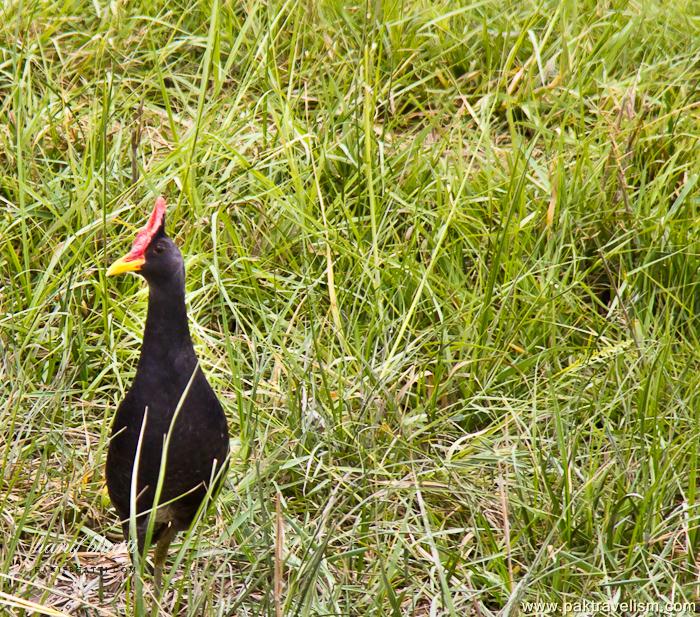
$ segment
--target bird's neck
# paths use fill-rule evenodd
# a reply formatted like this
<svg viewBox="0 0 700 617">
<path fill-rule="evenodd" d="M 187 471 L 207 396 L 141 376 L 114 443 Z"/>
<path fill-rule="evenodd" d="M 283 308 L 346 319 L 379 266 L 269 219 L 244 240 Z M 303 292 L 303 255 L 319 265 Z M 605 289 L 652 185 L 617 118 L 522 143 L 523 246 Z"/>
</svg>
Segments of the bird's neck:
<svg viewBox="0 0 700 617">
<path fill-rule="evenodd" d="M 177 282 L 170 284 L 150 284 L 147 316 L 139 365 L 147 364 L 153 362 L 165 367 L 172 363 L 167 361 L 176 358 L 181 362 L 196 364 L 196 360 L 189 330 L 186 309 L 184 284 Z"/>
</svg>

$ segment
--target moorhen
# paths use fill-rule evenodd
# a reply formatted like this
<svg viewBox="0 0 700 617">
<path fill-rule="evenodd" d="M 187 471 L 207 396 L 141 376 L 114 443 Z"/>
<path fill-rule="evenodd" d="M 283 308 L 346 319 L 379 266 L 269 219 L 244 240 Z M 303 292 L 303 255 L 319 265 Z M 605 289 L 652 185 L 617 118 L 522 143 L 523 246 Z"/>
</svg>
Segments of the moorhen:
<svg viewBox="0 0 700 617">
<path fill-rule="evenodd" d="M 145 278 L 149 287 L 148 309 L 140 357 L 133 383 L 117 410 L 107 455 L 106 478 L 109 495 L 120 518 L 125 541 L 129 539 L 130 499 L 134 469 L 137 473 L 135 489 L 135 519 L 139 553 L 144 554 L 149 515 L 156 505 L 151 541 L 156 543 L 154 570 L 156 587 L 160 588 L 162 569 L 170 542 L 178 532 L 189 528 L 208 492 L 217 490 L 225 473 L 229 444 L 227 424 L 221 405 L 199 366 L 190 336 L 185 306 L 185 272 L 183 258 L 178 248 L 165 232 L 166 199 L 159 196 L 148 222 L 138 233 L 128 254 L 111 265 L 107 272 L 108 276 L 134 271 Z M 158 502 L 154 504 L 162 460 L 165 467 Z"/>
</svg>

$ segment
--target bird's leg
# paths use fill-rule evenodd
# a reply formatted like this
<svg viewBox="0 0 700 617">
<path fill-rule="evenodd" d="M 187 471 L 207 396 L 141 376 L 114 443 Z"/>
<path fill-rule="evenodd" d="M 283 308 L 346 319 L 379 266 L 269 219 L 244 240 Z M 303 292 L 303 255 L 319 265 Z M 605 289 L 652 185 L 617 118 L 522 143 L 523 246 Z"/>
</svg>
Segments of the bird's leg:
<svg viewBox="0 0 700 617">
<path fill-rule="evenodd" d="M 174 525 L 171 522 L 157 541 L 154 557 L 154 580 L 156 589 L 159 593 L 161 589 L 162 572 L 164 563 L 166 559 L 169 546 L 171 542 L 177 533 Z"/>
</svg>

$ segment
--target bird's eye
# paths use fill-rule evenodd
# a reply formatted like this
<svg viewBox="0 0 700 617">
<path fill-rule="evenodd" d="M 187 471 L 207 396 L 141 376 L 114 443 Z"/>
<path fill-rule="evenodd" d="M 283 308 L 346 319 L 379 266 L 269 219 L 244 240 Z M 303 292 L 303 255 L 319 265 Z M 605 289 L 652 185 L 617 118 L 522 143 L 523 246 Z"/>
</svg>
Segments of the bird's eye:
<svg viewBox="0 0 700 617">
<path fill-rule="evenodd" d="M 165 245 L 162 243 L 157 243 L 154 247 L 154 252 L 157 254 L 161 254 L 165 249 Z"/>
</svg>

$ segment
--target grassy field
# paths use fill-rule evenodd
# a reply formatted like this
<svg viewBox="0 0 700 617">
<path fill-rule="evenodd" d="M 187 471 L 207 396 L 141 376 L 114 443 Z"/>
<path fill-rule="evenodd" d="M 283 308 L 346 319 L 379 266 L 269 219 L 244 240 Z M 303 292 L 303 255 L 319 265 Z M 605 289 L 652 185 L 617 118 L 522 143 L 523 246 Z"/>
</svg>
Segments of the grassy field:
<svg viewBox="0 0 700 617">
<path fill-rule="evenodd" d="M 700 8 L 694 0 L 518 2 L 279 0 L 166 2 L 118 0 L 6 0 L 0 14 L 0 614 L 121 615 L 155 611 L 162 615 L 437 616 L 533 614 L 535 600 L 563 603 L 631 601 L 700 605 L 700 184 Z M 103 485 L 110 422 L 135 370 L 145 315 L 147 288 L 138 277 L 105 278 L 106 265 L 125 252 L 160 192 L 170 200 L 168 226 L 186 258 L 190 325 L 202 366 L 226 407 L 235 454 L 225 489 L 205 520 L 172 546 L 165 595 L 155 599 L 150 582 L 135 589 L 117 520 Z"/>
</svg>

